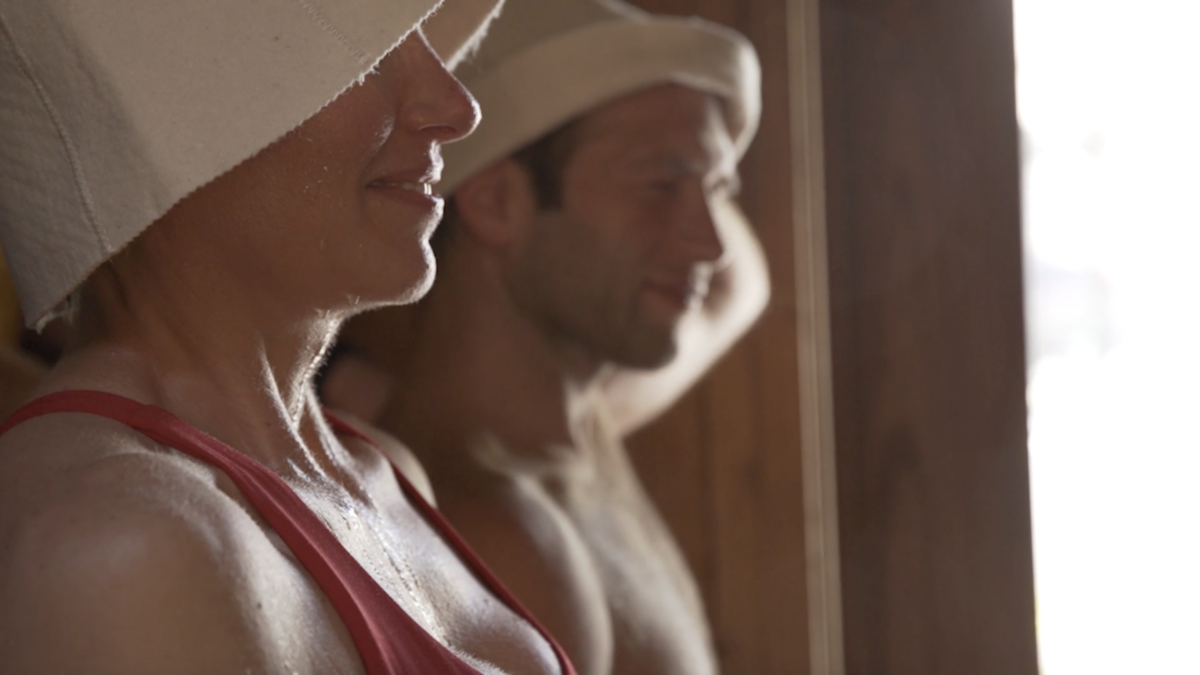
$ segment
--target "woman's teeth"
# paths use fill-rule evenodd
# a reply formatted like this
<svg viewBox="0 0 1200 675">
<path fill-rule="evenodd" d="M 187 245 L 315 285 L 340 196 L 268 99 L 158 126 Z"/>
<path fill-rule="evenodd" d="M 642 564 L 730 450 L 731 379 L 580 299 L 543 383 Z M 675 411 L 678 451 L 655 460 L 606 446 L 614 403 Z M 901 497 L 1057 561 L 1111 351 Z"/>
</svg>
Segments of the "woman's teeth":
<svg viewBox="0 0 1200 675">
<path fill-rule="evenodd" d="M 407 190 L 415 191 L 427 196 L 432 194 L 432 186 L 428 183 L 422 183 L 402 182 L 400 187 Z"/>
</svg>

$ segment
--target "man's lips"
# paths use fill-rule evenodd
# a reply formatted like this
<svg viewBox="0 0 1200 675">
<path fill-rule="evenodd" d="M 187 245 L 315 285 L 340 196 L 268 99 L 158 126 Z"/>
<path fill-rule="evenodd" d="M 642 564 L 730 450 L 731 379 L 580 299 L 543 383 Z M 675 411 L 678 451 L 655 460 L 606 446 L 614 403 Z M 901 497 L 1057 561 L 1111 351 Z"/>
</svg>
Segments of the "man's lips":
<svg viewBox="0 0 1200 675">
<path fill-rule="evenodd" d="M 644 284 L 647 290 L 681 311 L 686 310 L 696 294 L 692 285 L 687 283 L 676 283 L 660 281 L 651 281 Z"/>
</svg>

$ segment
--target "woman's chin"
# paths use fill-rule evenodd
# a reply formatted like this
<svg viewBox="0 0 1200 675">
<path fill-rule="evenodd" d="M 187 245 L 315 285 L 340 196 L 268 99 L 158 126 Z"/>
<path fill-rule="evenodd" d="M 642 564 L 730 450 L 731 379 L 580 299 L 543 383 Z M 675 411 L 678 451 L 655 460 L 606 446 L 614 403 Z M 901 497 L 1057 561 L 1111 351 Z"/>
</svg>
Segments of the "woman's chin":
<svg viewBox="0 0 1200 675">
<path fill-rule="evenodd" d="M 402 280 L 392 279 L 386 284 L 380 283 L 385 281 L 382 275 L 373 281 L 377 282 L 368 287 L 360 286 L 358 291 L 345 294 L 350 304 L 349 311 L 354 314 L 388 306 L 413 304 L 424 297 L 432 287 L 436 274 L 435 265 L 431 262 L 425 269 L 424 273 L 416 277 L 409 275 Z"/>
<path fill-rule="evenodd" d="M 436 265 L 431 264 L 419 282 L 408 288 L 396 304 L 402 305 L 415 303 L 425 297 L 431 289 L 435 280 L 436 274 Z"/>
<path fill-rule="evenodd" d="M 409 286 L 398 304 L 410 304 L 416 302 L 425 296 L 433 286 L 437 272 L 437 260 L 428 242 L 428 237 L 422 239 L 420 248 L 422 273 Z"/>
</svg>

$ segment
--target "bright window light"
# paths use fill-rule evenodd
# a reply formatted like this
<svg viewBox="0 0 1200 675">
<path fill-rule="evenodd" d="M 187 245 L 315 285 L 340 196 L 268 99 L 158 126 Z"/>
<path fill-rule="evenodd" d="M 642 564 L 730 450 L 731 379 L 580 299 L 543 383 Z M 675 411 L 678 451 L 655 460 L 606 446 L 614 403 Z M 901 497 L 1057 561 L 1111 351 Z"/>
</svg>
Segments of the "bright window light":
<svg viewBox="0 0 1200 675">
<path fill-rule="evenodd" d="M 1019 119 L 1022 131 L 1029 365 L 1030 447 L 1039 646 L 1043 675 L 1200 675 L 1200 37 L 1200 0 L 1015 0 Z"/>
</svg>

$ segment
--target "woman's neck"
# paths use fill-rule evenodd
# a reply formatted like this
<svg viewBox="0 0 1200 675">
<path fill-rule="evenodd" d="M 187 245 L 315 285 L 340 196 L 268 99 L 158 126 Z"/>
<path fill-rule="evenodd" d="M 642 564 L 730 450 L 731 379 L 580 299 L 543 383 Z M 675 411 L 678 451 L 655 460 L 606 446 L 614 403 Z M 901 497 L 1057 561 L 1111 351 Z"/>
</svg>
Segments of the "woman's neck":
<svg viewBox="0 0 1200 675">
<path fill-rule="evenodd" d="M 316 312 L 288 319 L 278 311 L 260 311 L 248 305 L 246 297 L 219 292 L 183 294 L 168 285 L 145 293 L 119 283 L 114 275 L 101 270 L 87 287 L 75 343 L 41 388 L 44 392 L 72 388 L 99 389 L 157 405 L 280 472 L 327 472 L 332 448 L 310 381 L 341 321 L 329 314 Z"/>
</svg>

